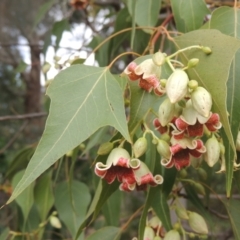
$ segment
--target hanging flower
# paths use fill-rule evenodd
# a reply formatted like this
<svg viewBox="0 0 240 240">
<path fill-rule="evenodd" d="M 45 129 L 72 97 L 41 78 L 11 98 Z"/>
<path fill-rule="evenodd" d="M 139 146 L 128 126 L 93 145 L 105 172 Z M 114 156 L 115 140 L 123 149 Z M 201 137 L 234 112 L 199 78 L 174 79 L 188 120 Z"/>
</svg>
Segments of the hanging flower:
<svg viewBox="0 0 240 240">
<path fill-rule="evenodd" d="M 153 176 L 151 172 L 148 168 L 146 164 L 138 159 L 132 159 L 140 162 L 140 167 L 136 169 L 133 170 L 135 181 L 135 183 L 133 184 L 128 184 L 127 182 L 123 181 L 123 183 L 119 186 L 120 190 L 129 191 L 131 191 L 136 188 L 138 191 L 142 190 L 146 190 L 148 184 L 151 186 L 156 186 L 163 183 L 163 178 L 160 174 Z"/>
<path fill-rule="evenodd" d="M 121 148 L 116 148 L 111 151 L 105 164 L 99 161 L 96 165 L 95 170 L 96 175 L 104 179 L 110 184 L 117 178 L 118 181 L 122 183 L 119 185 L 120 190 L 127 191 L 132 191 L 136 188 L 138 190 L 145 190 L 148 184 L 152 186 L 155 186 L 162 183 L 163 179 L 161 175 L 155 175 L 154 177 L 148 168 L 145 163 L 144 163 L 138 159 L 130 159 L 130 155 L 125 149 Z"/>
<path fill-rule="evenodd" d="M 204 125 L 206 126 L 209 131 L 214 132 L 221 128 L 222 126 L 219 115 L 215 113 L 210 112 L 210 116 L 206 118 L 202 116 L 193 108 L 191 100 L 188 100 L 187 104 L 186 102 L 186 107 L 184 108 L 181 116 L 175 120 L 175 124 L 177 128 L 180 132 L 179 133 L 175 132 L 172 134 L 175 135 L 182 134 L 182 136 L 185 135 L 181 133 L 186 133 L 189 137 L 201 136 L 203 135 Z"/>
<path fill-rule="evenodd" d="M 153 60 L 151 59 L 147 59 L 138 65 L 134 62 L 132 62 L 125 68 L 124 73 L 128 76 L 130 80 L 134 81 L 139 79 L 139 87 L 149 92 L 153 89 L 155 89 L 159 86 L 160 82 L 159 78 L 161 73 L 161 68 L 154 64 Z"/>
<path fill-rule="evenodd" d="M 161 164 L 167 168 L 171 168 L 171 167 L 175 166 L 177 170 L 179 170 L 190 165 L 190 157 L 192 156 L 198 158 L 205 152 L 206 152 L 206 149 L 201 140 L 193 140 L 189 138 L 184 138 L 180 140 L 175 140 L 173 137 L 171 141 L 172 145 L 170 148 L 171 155 L 169 159 L 164 158 L 161 160 Z"/>
<path fill-rule="evenodd" d="M 130 156 L 128 152 L 125 149 L 121 148 L 116 148 L 112 150 L 107 159 L 106 164 L 101 163 L 103 162 L 98 162 L 95 167 L 95 171 L 96 175 L 106 180 L 109 184 L 111 183 L 117 178 L 119 182 L 125 182 L 128 184 L 133 184 L 136 182 L 134 174 L 133 169 L 136 169 L 140 167 L 140 160 L 136 159 L 131 159 L 130 161 Z"/>
</svg>

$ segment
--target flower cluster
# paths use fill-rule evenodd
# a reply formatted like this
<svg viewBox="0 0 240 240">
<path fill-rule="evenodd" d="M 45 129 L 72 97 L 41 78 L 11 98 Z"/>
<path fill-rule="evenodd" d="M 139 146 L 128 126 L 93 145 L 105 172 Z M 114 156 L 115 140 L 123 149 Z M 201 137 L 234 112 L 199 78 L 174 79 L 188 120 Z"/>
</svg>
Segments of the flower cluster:
<svg viewBox="0 0 240 240">
<path fill-rule="evenodd" d="M 167 80 L 165 89 L 167 97 L 162 103 L 159 108 L 158 118 L 154 119 L 153 124 L 156 130 L 163 134 L 168 134 L 170 140 L 164 143 L 164 147 L 161 147 L 162 141 L 158 143 L 158 151 L 162 157 L 161 164 L 168 168 L 174 166 L 179 170 L 190 165 L 191 161 L 191 158 L 200 158 L 202 154 L 209 166 L 213 166 L 220 158 L 220 144 L 213 134 L 222 127 L 219 115 L 211 112 L 212 104 L 212 99 L 210 93 L 204 88 L 199 86 L 195 80 L 190 81 L 185 71 L 181 69 L 176 69 Z M 205 145 L 201 139 L 204 134 L 204 132 L 213 133 Z M 164 153 L 167 151 L 162 149 L 169 147 L 168 156 Z"/>
<path fill-rule="evenodd" d="M 121 148 L 114 148 L 110 153 L 107 159 L 106 164 L 101 163 L 103 162 L 98 162 L 95 167 L 95 173 L 100 177 L 105 180 L 110 184 L 116 179 L 121 183 L 119 189 L 125 191 L 133 191 L 134 189 L 139 190 L 145 190 L 148 184 L 151 186 L 156 186 L 162 183 L 163 179 L 161 175 L 155 175 L 154 177 L 148 168 L 145 163 L 135 158 L 131 159 L 129 153 L 125 149 Z"/>
</svg>

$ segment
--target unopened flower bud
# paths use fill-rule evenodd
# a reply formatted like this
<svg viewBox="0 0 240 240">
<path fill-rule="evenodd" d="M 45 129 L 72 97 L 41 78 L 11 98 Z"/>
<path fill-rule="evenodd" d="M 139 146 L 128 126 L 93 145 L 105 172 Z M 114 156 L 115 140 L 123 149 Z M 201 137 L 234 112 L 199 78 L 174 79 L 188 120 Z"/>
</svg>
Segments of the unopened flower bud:
<svg viewBox="0 0 240 240">
<path fill-rule="evenodd" d="M 202 47 L 202 51 L 207 54 L 211 54 L 212 52 L 211 48 L 207 47 Z"/>
<path fill-rule="evenodd" d="M 188 174 L 185 168 L 184 168 L 180 170 L 179 173 L 180 177 L 182 178 L 186 178 Z"/>
<path fill-rule="evenodd" d="M 161 240 L 163 239 L 159 236 L 155 236 L 153 240 Z"/>
<path fill-rule="evenodd" d="M 164 240 L 181 240 L 181 238 L 179 232 L 176 230 L 171 230 L 165 234 Z"/>
<path fill-rule="evenodd" d="M 204 197 L 206 193 L 205 192 L 205 188 L 201 185 L 203 184 L 198 183 L 194 183 L 193 186 L 197 193 L 203 195 Z"/>
<path fill-rule="evenodd" d="M 189 233 L 189 237 L 191 238 L 195 238 L 197 236 L 193 233 Z"/>
<path fill-rule="evenodd" d="M 147 226 L 146 225 L 144 232 L 143 240 L 153 240 L 155 236 L 155 232 L 154 231 L 151 227 Z"/>
<path fill-rule="evenodd" d="M 170 102 L 169 98 L 166 98 L 160 106 L 159 109 L 159 121 L 164 128 L 172 119 L 173 119 L 175 111 L 174 112 L 175 108 L 175 105 Z"/>
<path fill-rule="evenodd" d="M 197 213 L 193 212 L 190 212 L 189 215 L 189 221 L 188 219 L 189 224 L 193 231 L 197 232 L 195 233 L 204 234 L 208 234 L 208 229 L 205 221 L 202 216 Z"/>
<path fill-rule="evenodd" d="M 157 148 L 158 153 L 164 158 L 169 159 L 171 154 L 169 145 L 166 141 L 159 139 L 158 143 Z"/>
<path fill-rule="evenodd" d="M 170 142 L 170 137 L 168 133 L 165 133 L 161 135 L 161 139 L 167 142 Z"/>
<path fill-rule="evenodd" d="M 51 217 L 50 215 L 50 222 L 51 226 L 55 227 L 53 228 L 61 229 L 62 226 L 60 220 L 59 221 L 58 217 L 52 215 Z"/>
<path fill-rule="evenodd" d="M 101 144 L 97 152 L 98 155 L 105 155 L 109 153 L 113 148 L 114 144 L 111 142 L 106 142 L 102 144 Z"/>
<path fill-rule="evenodd" d="M 148 224 L 151 228 L 156 229 L 162 226 L 162 222 L 160 220 L 157 216 L 155 216 L 151 218 L 148 222 Z"/>
<path fill-rule="evenodd" d="M 198 82 L 195 80 L 190 80 L 188 84 L 188 86 L 190 89 L 195 90 L 198 86 Z"/>
<path fill-rule="evenodd" d="M 198 62 L 199 64 L 199 59 L 195 58 L 192 59 L 191 58 L 188 62 L 188 66 L 187 64 L 188 68 L 192 68 L 196 66 L 197 66 Z"/>
<path fill-rule="evenodd" d="M 51 66 L 51 64 L 47 62 L 46 61 L 42 67 L 42 71 L 44 74 L 48 72 L 50 70 Z"/>
<path fill-rule="evenodd" d="M 157 52 L 153 55 L 152 59 L 155 65 L 156 64 L 158 66 L 160 66 L 164 64 L 166 56 L 167 55 L 161 52 Z"/>
<path fill-rule="evenodd" d="M 161 79 L 160 81 L 160 85 L 163 87 L 165 87 L 167 82 L 167 79 Z"/>
<path fill-rule="evenodd" d="M 145 137 L 143 137 L 139 138 L 134 144 L 133 147 L 133 151 L 136 158 L 140 157 L 141 156 L 146 152 L 147 148 L 147 141 Z"/>
<path fill-rule="evenodd" d="M 198 168 L 197 171 L 201 179 L 206 180 L 207 178 L 207 172 L 202 168 Z"/>
<path fill-rule="evenodd" d="M 240 132 L 239 130 L 237 137 L 236 146 L 236 150 L 239 151 L 240 151 Z"/>
<path fill-rule="evenodd" d="M 188 89 L 188 84 L 189 80 L 188 76 L 185 71 L 180 69 L 176 69 L 170 76 L 167 81 L 166 86 L 166 92 L 169 98 L 171 103 L 175 103 L 179 101 L 184 98 L 187 93 Z"/>
<path fill-rule="evenodd" d="M 178 231 L 181 230 L 181 225 L 177 222 L 173 225 L 173 229 L 178 230 Z"/>
<path fill-rule="evenodd" d="M 177 207 L 175 210 L 177 216 L 181 219 L 188 220 L 189 218 L 188 214 L 185 208 L 183 208 Z"/>
<path fill-rule="evenodd" d="M 212 99 L 210 94 L 205 88 L 201 87 L 197 87 L 191 94 L 191 96 L 192 104 L 195 110 L 201 115 L 207 118 L 208 117 L 209 117 L 210 112 L 212 105 Z"/>
<path fill-rule="evenodd" d="M 210 166 L 208 167 L 213 167 L 219 159 L 220 157 L 220 145 L 217 139 L 213 136 L 213 137 L 208 139 L 205 145 L 206 149 L 206 152 L 204 154 L 204 159 L 207 163 Z"/>
</svg>

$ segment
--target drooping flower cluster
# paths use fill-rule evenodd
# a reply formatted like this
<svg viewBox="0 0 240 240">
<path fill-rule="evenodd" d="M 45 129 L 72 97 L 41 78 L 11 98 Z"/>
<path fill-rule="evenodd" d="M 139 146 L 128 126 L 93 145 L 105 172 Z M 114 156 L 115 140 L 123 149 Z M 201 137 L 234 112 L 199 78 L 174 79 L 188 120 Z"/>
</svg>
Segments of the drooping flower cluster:
<svg viewBox="0 0 240 240">
<path fill-rule="evenodd" d="M 154 177 L 148 168 L 145 163 L 135 158 L 131 159 L 129 153 L 125 149 L 121 148 L 114 148 L 110 153 L 107 159 L 106 164 L 101 163 L 103 162 L 98 162 L 95 167 L 95 173 L 100 177 L 105 180 L 110 184 L 116 179 L 121 183 L 119 189 L 125 191 L 133 191 L 134 189 L 141 190 L 145 190 L 148 184 L 151 186 L 156 186 L 162 183 L 163 179 L 161 175 L 155 175 Z"/>
<path fill-rule="evenodd" d="M 184 70 L 180 69 L 176 69 L 169 77 L 166 83 L 166 98 L 162 103 L 159 108 L 158 118 L 154 119 L 153 123 L 156 130 L 163 134 L 168 134 L 170 139 L 168 143 L 169 153 L 168 157 L 164 156 L 163 147 L 158 146 L 158 151 L 162 156 L 161 164 L 168 168 L 174 166 L 179 170 L 184 167 L 190 166 L 191 158 L 200 158 L 202 154 L 209 166 L 213 166 L 220 158 L 220 144 L 216 138 L 215 141 L 211 141 L 211 145 L 209 144 L 204 145 L 203 141 L 200 138 L 204 135 L 204 131 L 210 133 L 214 133 L 220 129 L 222 125 L 218 113 L 211 113 L 212 103 L 212 99 L 210 94 L 204 87 L 199 87 L 196 81 L 194 80 L 189 81 L 188 76 Z M 209 156 L 209 152 L 213 152 L 210 156 L 214 155 L 214 161 Z M 207 141 L 214 138 L 214 136 Z"/>
</svg>

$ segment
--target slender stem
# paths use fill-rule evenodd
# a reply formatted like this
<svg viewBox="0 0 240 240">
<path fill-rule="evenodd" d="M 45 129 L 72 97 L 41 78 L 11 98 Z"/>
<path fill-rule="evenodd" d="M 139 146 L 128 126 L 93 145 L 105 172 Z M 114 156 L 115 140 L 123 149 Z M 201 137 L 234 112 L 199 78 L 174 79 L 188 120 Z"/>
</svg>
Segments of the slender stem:
<svg viewBox="0 0 240 240">
<path fill-rule="evenodd" d="M 187 47 L 179 50 L 172 54 L 167 57 L 168 59 L 169 57 L 169 59 L 174 57 L 178 55 L 180 53 L 188 50 L 195 49 L 202 49 L 203 47 L 199 45 L 192 45 L 194 46 Z"/>
<path fill-rule="evenodd" d="M 114 63 L 120 58 L 125 55 L 129 55 L 130 54 L 135 55 L 139 57 L 141 56 L 141 55 L 135 52 L 125 52 L 119 55 L 111 61 L 111 62 L 108 66 L 108 68 L 111 68 Z"/>
<path fill-rule="evenodd" d="M 174 73 L 175 69 L 171 62 L 169 57 L 167 57 L 166 60 L 166 62 Z"/>
</svg>

